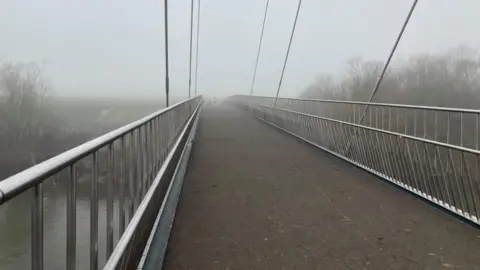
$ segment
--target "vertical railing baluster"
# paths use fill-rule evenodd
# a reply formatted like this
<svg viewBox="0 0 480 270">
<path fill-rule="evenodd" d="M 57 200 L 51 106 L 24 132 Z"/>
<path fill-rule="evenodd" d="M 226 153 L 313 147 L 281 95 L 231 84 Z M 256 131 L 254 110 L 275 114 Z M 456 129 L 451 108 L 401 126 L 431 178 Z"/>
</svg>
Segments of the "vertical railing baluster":
<svg viewBox="0 0 480 270">
<path fill-rule="evenodd" d="M 154 159 L 156 174 L 160 168 L 159 163 L 161 151 L 160 143 L 160 139 L 161 133 L 159 132 L 161 123 L 161 118 L 160 116 L 156 118 L 153 139 L 155 143 L 155 157 Z"/>
<path fill-rule="evenodd" d="M 98 153 L 97 151 L 93 153 L 92 162 L 92 175 L 90 191 L 90 270 L 94 270 L 98 269 Z"/>
<path fill-rule="evenodd" d="M 120 174 L 119 181 L 120 179 L 119 192 L 119 234 L 122 235 L 124 231 L 125 227 L 125 183 L 126 183 L 125 179 L 127 174 L 126 173 L 126 147 L 125 136 L 121 136 L 121 151 L 120 170 Z"/>
<path fill-rule="evenodd" d="M 134 179 L 135 175 L 135 166 L 136 162 L 135 155 L 135 144 L 134 131 L 131 131 L 129 135 L 130 139 L 129 156 L 129 177 L 128 181 L 129 193 L 129 216 L 128 221 L 130 221 L 132 217 L 134 212 L 135 198 L 135 183 Z"/>
<path fill-rule="evenodd" d="M 414 109 L 413 111 L 414 115 L 413 122 L 414 120 L 414 132 L 413 134 L 416 138 L 417 136 L 417 110 Z"/>
<path fill-rule="evenodd" d="M 450 142 L 450 112 L 447 112 L 447 144 L 451 143 Z"/>
<path fill-rule="evenodd" d="M 441 158 L 441 154 L 439 146 L 438 145 L 434 148 L 436 148 L 436 155 L 438 162 L 438 167 L 437 172 L 440 171 L 441 179 L 442 181 L 443 179 L 443 192 L 444 204 L 448 204 L 447 208 L 453 207 L 453 205 L 454 205 L 452 196 L 449 183 L 448 182 L 448 175 L 445 173 L 443 163 Z"/>
<path fill-rule="evenodd" d="M 137 184 L 136 187 L 137 187 L 136 194 L 137 200 L 136 207 L 137 209 L 140 204 L 141 200 L 142 200 L 141 195 L 143 191 L 143 174 L 142 153 L 142 135 L 141 128 L 138 128 L 137 133 L 137 143 L 136 147 L 137 153 L 136 151 L 137 169 L 137 176 L 135 180 Z"/>
<path fill-rule="evenodd" d="M 144 188 L 142 196 L 142 200 L 147 191 L 149 187 L 148 181 L 149 181 L 148 161 L 148 152 L 149 154 L 148 145 L 148 127 L 148 123 L 146 123 L 143 127 L 143 148 L 142 152 L 143 168 L 143 174 Z"/>
<path fill-rule="evenodd" d="M 392 118 L 391 107 L 388 107 L 388 130 L 391 131 L 392 131 Z"/>
<path fill-rule="evenodd" d="M 394 180 L 399 184 L 404 187 L 406 186 L 405 184 L 404 177 L 402 177 L 401 168 L 401 163 L 399 160 L 399 156 L 396 148 L 392 141 L 393 136 L 389 135 L 388 138 L 388 145 L 391 151 L 392 162 L 392 166 L 394 174 Z"/>
<path fill-rule="evenodd" d="M 168 127 L 166 121 L 166 116 L 164 115 L 163 114 L 161 119 L 162 121 L 161 129 L 164 131 L 160 134 L 162 134 L 159 139 L 160 139 L 161 154 L 160 159 L 159 166 L 160 168 L 163 164 L 164 158 L 164 154 L 166 147 L 166 143 L 165 143 L 167 135 L 168 135 Z"/>
<path fill-rule="evenodd" d="M 476 194 L 474 190 L 474 186 L 471 177 L 467 159 L 464 152 L 461 153 L 462 157 L 462 162 L 463 166 L 462 171 L 465 170 L 465 176 L 467 180 L 468 184 L 468 188 L 470 192 L 466 192 L 467 196 L 467 205 L 468 204 L 470 200 L 470 204 L 469 213 L 471 217 L 475 216 L 478 217 L 478 199 Z M 472 196 L 469 199 L 468 197 Z M 465 183 L 465 181 L 462 182 Z"/>
<path fill-rule="evenodd" d="M 467 213 L 469 214 L 473 214 L 471 213 L 477 211 L 475 210 L 472 211 L 472 205 L 469 199 L 468 193 L 466 189 L 467 189 L 467 183 L 465 183 L 466 178 L 465 180 L 464 168 L 466 168 L 465 159 L 461 157 L 460 158 L 460 168 L 459 175 L 461 188 L 465 197 L 466 209 Z M 463 147 L 464 145 L 464 113 L 460 111 L 460 146 Z M 464 152 L 459 152 L 460 155 L 463 156 Z M 471 179 L 467 179 L 468 182 Z M 475 207 L 474 205 L 473 208 Z"/>
<path fill-rule="evenodd" d="M 66 210 L 67 218 L 67 248 L 66 252 L 67 256 L 66 261 L 66 269 L 71 270 L 75 270 L 76 260 L 76 182 L 75 167 L 73 163 L 69 168 L 69 177 L 67 183 L 67 206 Z"/>
<path fill-rule="evenodd" d="M 157 173 L 156 158 L 156 149 L 157 145 L 156 144 L 155 131 L 157 122 L 157 118 L 154 118 L 151 123 L 150 140 L 151 146 L 150 144 L 151 152 L 151 167 L 153 172 L 152 175 L 151 183 L 152 183 Z"/>
<path fill-rule="evenodd" d="M 385 124 L 384 117 L 384 108 L 382 105 L 381 110 L 381 115 L 380 119 L 381 123 L 381 129 L 384 130 L 385 130 L 384 125 Z"/>
<path fill-rule="evenodd" d="M 410 164 L 409 169 L 410 167 L 410 174 L 412 178 L 413 182 L 413 188 L 417 190 L 416 191 L 420 193 L 422 192 L 416 172 L 415 168 L 414 161 L 412 158 L 411 151 L 407 139 L 403 140 L 405 141 L 406 150 L 408 158 Z"/>
<path fill-rule="evenodd" d="M 153 139 L 153 133 L 155 122 L 155 120 L 152 120 L 149 124 L 148 143 L 149 157 L 148 161 L 149 169 L 149 175 L 150 173 L 149 180 L 149 187 L 150 187 L 156 174 L 154 163 L 154 159 L 155 143 Z"/>
<path fill-rule="evenodd" d="M 110 256 L 113 250 L 113 202 L 114 196 L 113 192 L 114 170 L 114 160 L 113 147 L 113 143 L 108 145 L 108 167 L 107 190 L 107 210 L 106 217 L 107 215 L 106 228 L 106 250 L 107 258 Z"/>
<path fill-rule="evenodd" d="M 434 141 L 439 141 L 437 140 L 438 134 L 437 136 L 438 130 L 437 132 L 438 126 L 438 113 L 436 110 L 434 113 Z M 434 163 L 434 168 L 437 169 L 437 157 L 435 154 Z M 437 172 L 436 170 L 435 172 Z"/>
<path fill-rule="evenodd" d="M 474 191 L 477 197 L 479 192 L 480 192 L 479 187 L 479 181 L 480 181 L 479 177 L 479 173 L 480 169 L 478 159 L 478 155 L 475 155 L 475 174 L 473 182 L 474 182 L 474 188 L 473 193 Z M 475 149 L 479 151 L 479 115 L 477 112 L 475 115 Z M 477 222 L 480 222 L 480 209 L 477 208 L 477 218 Z"/>
<path fill-rule="evenodd" d="M 424 175 L 427 189 L 425 190 L 431 193 L 429 195 L 431 197 L 435 196 L 433 194 L 433 188 L 434 188 L 432 184 L 431 174 L 427 173 L 430 171 L 428 165 L 428 160 L 429 158 L 427 152 L 428 152 L 427 147 L 428 147 L 424 142 L 424 147 L 420 147 L 422 148 L 423 159 L 418 161 L 421 162 L 420 166 L 421 166 L 425 174 Z M 427 110 L 423 110 L 423 138 L 427 140 Z"/>
<path fill-rule="evenodd" d="M 441 195 L 440 190 L 437 184 L 437 182 L 434 176 L 435 175 L 433 166 L 431 160 L 430 156 L 430 152 L 426 143 L 424 143 L 424 150 L 427 158 L 426 159 L 426 169 L 425 167 L 428 182 L 431 186 L 430 190 L 431 190 L 432 194 L 431 195 L 433 201 L 437 203 L 441 200 Z"/>
<path fill-rule="evenodd" d="M 475 119 L 476 117 L 475 122 L 476 122 L 475 125 L 476 126 L 475 131 L 475 149 L 479 150 L 479 134 L 480 136 L 479 131 L 479 115 L 477 112 Z"/>
<path fill-rule="evenodd" d="M 409 162 L 409 158 L 410 158 L 408 151 L 407 153 L 408 149 L 407 140 L 402 137 L 396 137 L 397 150 L 400 154 L 400 160 L 402 168 L 402 175 L 404 176 L 405 182 L 411 189 L 411 190 L 415 190 L 416 186 L 416 182 L 412 170 L 410 170 L 411 166 Z M 405 147 L 400 146 L 402 141 Z"/>
<path fill-rule="evenodd" d="M 355 124 L 357 122 L 356 115 L 356 106 L 357 105 L 353 104 L 353 123 Z"/>
<path fill-rule="evenodd" d="M 464 116 L 463 112 L 461 113 L 460 114 L 460 146 L 464 147 Z M 463 186 L 464 184 L 464 178 L 463 169 L 460 172 L 461 182 Z M 461 168 L 465 168 L 464 167 L 463 158 L 462 160 L 461 158 Z"/>
<path fill-rule="evenodd" d="M 372 127 L 373 127 L 372 118 L 372 107 L 367 107 L 367 109 L 369 112 L 369 126 Z"/>
<path fill-rule="evenodd" d="M 31 221 L 31 268 L 34 270 L 43 270 L 44 266 L 43 257 L 43 184 L 39 183 L 32 188 Z"/>
<path fill-rule="evenodd" d="M 399 117 L 399 110 L 400 109 L 396 108 L 396 129 L 395 131 L 399 133 L 400 133 Z"/>
<path fill-rule="evenodd" d="M 132 198 L 133 202 L 132 215 L 133 216 L 135 212 L 138 205 L 138 198 L 137 194 L 138 190 L 138 170 L 139 172 L 138 162 L 139 158 L 138 157 L 138 129 L 132 132 L 134 145 L 132 159 L 132 165 L 134 169 L 133 173 L 132 174 Z"/>
<path fill-rule="evenodd" d="M 459 202 L 460 205 L 456 207 L 462 214 L 468 213 L 468 207 L 466 204 L 466 196 L 464 193 L 462 197 L 462 191 L 464 191 L 461 184 L 460 183 L 458 178 L 457 169 L 455 165 L 453 156 L 452 151 L 451 149 L 448 149 L 449 161 L 452 168 L 453 178 L 454 176 L 456 187 L 456 192 L 458 192 Z"/>
<path fill-rule="evenodd" d="M 427 134 L 428 136 L 427 131 L 427 110 L 423 110 L 424 112 L 423 116 L 425 117 L 423 117 L 424 121 L 423 123 L 424 127 L 424 136 L 422 137 L 427 138 Z"/>
<path fill-rule="evenodd" d="M 144 166 L 145 174 L 144 172 L 145 184 L 145 195 L 148 191 L 150 186 L 150 175 L 151 177 L 150 165 L 149 161 L 150 151 L 149 137 L 150 127 L 150 122 L 147 122 L 144 127 L 144 152 L 145 150 L 144 159 Z"/>
<path fill-rule="evenodd" d="M 460 114 L 460 144 L 463 148 L 464 144 L 464 137 L 463 139 L 464 131 L 464 115 L 462 111 Z"/>
<path fill-rule="evenodd" d="M 140 201 L 140 204 L 143 199 L 143 196 L 145 192 L 145 160 L 144 155 L 145 157 L 144 141 L 145 135 L 144 137 L 145 131 L 144 127 L 139 127 L 139 152 L 140 170 L 140 174 L 139 178 L 140 184 L 139 203 Z"/>
<path fill-rule="evenodd" d="M 450 162 L 448 162 L 449 158 L 448 153 L 447 151 L 446 173 L 447 182 L 449 185 L 449 187 L 451 191 L 453 205 L 450 205 L 456 210 L 458 207 L 457 203 L 457 198 L 455 193 L 455 189 L 453 187 L 453 183 L 450 176 L 451 175 L 450 170 Z M 450 142 L 450 112 L 447 112 L 447 126 L 446 143 L 449 144 Z"/>
<path fill-rule="evenodd" d="M 169 142 L 171 130 L 171 121 L 170 117 L 171 113 L 169 111 L 167 114 L 166 112 L 164 119 L 165 123 L 164 142 L 164 147 L 162 159 L 162 163 L 165 161 L 167 154 L 169 151 Z"/>
<path fill-rule="evenodd" d="M 152 136 L 153 152 L 153 157 L 152 155 L 153 161 L 152 159 L 154 174 L 153 178 L 154 177 L 155 177 L 157 173 L 159 168 L 158 165 L 158 150 L 159 152 L 158 143 L 158 135 L 157 131 L 159 123 L 159 117 L 158 117 L 154 119 L 153 124 Z"/>
</svg>

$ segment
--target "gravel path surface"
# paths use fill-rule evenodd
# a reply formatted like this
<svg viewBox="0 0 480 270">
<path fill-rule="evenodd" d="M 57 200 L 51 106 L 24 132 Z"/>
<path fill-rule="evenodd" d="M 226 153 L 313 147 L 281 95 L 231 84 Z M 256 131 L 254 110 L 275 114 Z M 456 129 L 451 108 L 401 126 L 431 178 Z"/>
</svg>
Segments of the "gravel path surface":
<svg viewBox="0 0 480 270">
<path fill-rule="evenodd" d="M 480 231 L 450 216 L 361 170 L 267 125 L 245 112 L 225 105 L 216 105 L 203 110 L 191 158 L 163 269 L 361 269 L 480 269 Z"/>
</svg>

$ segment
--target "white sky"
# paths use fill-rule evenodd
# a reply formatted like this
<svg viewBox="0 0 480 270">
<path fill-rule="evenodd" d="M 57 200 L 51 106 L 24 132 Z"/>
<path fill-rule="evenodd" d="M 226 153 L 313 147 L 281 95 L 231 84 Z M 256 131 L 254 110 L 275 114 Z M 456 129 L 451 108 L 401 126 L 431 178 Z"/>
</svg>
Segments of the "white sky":
<svg viewBox="0 0 480 270">
<path fill-rule="evenodd" d="M 17 61 L 47 61 L 46 75 L 54 86 L 56 93 L 64 95 L 100 95 L 143 96 L 164 95 L 164 47 L 163 0 L 1 0 L 0 5 L 0 60 Z M 323 72 L 339 72 L 350 57 L 382 60 L 386 58 L 411 4 L 410 0 L 304 0 L 300 15 L 281 92 L 282 96 L 296 95 L 314 80 L 315 76 Z M 266 0 L 202 0 L 200 32 L 198 86 L 201 93 L 221 96 L 249 92 Z M 461 44 L 480 48 L 480 36 L 477 29 L 480 24 L 480 2 L 476 0 L 420 0 L 398 50 L 398 56 L 421 52 L 437 52 Z M 297 0 L 271 0 L 258 72 L 255 93 L 263 95 L 275 95 L 297 4 Z M 171 89 L 173 95 L 182 96 L 188 94 L 188 81 L 190 14 L 190 0 L 169 0 L 169 14 Z"/>
</svg>

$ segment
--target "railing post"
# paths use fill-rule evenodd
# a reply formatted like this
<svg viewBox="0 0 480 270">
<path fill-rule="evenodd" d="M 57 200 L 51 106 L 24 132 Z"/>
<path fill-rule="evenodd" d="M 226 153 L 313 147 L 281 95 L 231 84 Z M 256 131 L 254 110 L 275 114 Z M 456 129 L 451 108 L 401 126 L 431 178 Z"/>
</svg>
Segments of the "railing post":
<svg viewBox="0 0 480 270">
<path fill-rule="evenodd" d="M 106 237 L 106 252 L 108 258 L 113 250 L 113 193 L 113 189 L 114 185 L 113 181 L 114 175 L 114 164 L 113 145 L 109 143 L 108 150 L 108 163 L 109 163 L 108 167 L 107 190 L 107 206 Z"/>
<path fill-rule="evenodd" d="M 75 270 L 76 260 L 76 184 L 75 169 L 73 164 L 69 168 L 69 178 L 67 182 L 67 250 L 66 269 L 71 270 Z"/>
<path fill-rule="evenodd" d="M 32 188 L 31 220 L 31 268 L 34 270 L 43 270 L 43 212 L 43 184 L 39 183 Z"/>
<path fill-rule="evenodd" d="M 121 155 L 120 168 L 120 172 L 119 199 L 119 229 L 120 235 L 124 232 L 125 226 L 125 195 L 126 171 L 126 147 L 125 136 L 122 136 L 121 141 Z"/>
<path fill-rule="evenodd" d="M 98 152 L 94 152 L 92 158 L 92 175 L 90 191 L 90 270 L 96 270 L 98 267 L 98 190 L 97 185 L 98 187 Z"/>
</svg>

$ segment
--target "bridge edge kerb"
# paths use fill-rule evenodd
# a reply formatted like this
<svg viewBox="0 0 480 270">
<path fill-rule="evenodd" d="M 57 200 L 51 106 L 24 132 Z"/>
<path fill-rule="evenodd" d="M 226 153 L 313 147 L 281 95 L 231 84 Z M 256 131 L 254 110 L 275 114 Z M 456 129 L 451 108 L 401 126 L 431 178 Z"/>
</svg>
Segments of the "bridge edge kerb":
<svg viewBox="0 0 480 270">
<path fill-rule="evenodd" d="M 0 188 L 0 204 L 1 206 L 4 202 L 4 193 Z"/>
</svg>

